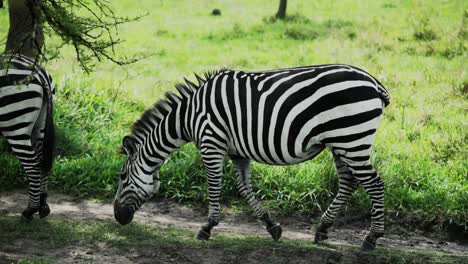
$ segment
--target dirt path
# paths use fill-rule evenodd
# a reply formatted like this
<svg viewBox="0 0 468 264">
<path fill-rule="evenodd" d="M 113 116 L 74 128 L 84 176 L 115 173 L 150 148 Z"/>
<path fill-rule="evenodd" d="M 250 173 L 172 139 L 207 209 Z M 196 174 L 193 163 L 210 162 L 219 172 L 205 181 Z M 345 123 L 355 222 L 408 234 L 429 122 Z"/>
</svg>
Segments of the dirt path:
<svg viewBox="0 0 468 264">
<path fill-rule="evenodd" d="M 189 229 L 197 231 L 201 225 L 205 223 L 207 209 L 191 208 L 167 201 L 147 202 L 141 210 L 136 213 L 134 221 L 140 223 Z M 379 247 L 438 251 L 445 253 L 468 256 L 468 245 L 455 241 L 447 241 L 442 234 L 424 234 L 419 231 L 409 231 L 396 228 L 391 228 L 387 235 L 378 242 Z M 61 194 L 54 194 L 49 197 L 49 203 L 52 213 L 50 217 L 59 216 L 72 219 L 83 220 L 114 221 L 112 205 L 108 203 L 104 203 L 88 200 L 84 200 Z M 245 214 L 235 214 L 225 210 L 220 225 L 214 229 L 213 235 L 223 232 L 260 236 L 269 239 L 269 235 L 254 216 Z M 328 243 L 334 245 L 350 245 L 359 246 L 366 231 L 362 227 L 366 225 L 361 219 L 354 221 L 350 220 L 345 224 L 338 222 L 336 227 L 331 230 Z M 276 220 L 282 224 L 283 230 L 282 240 L 313 240 L 313 233 L 310 229 L 310 220 L 303 217 L 284 217 Z M 17 192 L 0 195 L 0 215 L 19 215 L 27 201 L 27 194 Z M 34 255 L 35 244 L 24 241 L 17 247 Z M 3 252 L 9 259 L 14 258 L 14 244 L 9 248 L 8 253 Z M 86 249 L 80 248 L 69 251 L 79 255 L 86 255 Z M 118 259 L 118 263 L 125 263 L 127 259 Z M 110 255 L 108 261 L 117 260 Z M 0 256 L 2 255 L 2 246 L 0 246 Z M 107 262 L 105 256 L 101 261 Z"/>
</svg>

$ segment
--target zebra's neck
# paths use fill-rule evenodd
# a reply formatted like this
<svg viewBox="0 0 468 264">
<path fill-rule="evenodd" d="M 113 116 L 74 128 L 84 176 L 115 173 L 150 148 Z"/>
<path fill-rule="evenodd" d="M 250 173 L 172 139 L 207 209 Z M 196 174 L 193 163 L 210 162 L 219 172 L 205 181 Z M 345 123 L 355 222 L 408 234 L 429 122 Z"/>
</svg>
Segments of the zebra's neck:
<svg viewBox="0 0 468 264">
<path fill-rule="evenodd" d="M 161 99 L 152 107 L 147 110 L 134 125 L 132 130 L 131 135 L 139 144 L 138 162 L 143 169 L 148 173 L 152 173 L 157 169 L 162 166 L 166 158 L 175 150 L 189 141 L 193 141 L 196 143 L 197 136 L 193 128 L 196 123 L 196 117 L 200 116 L 193 100 L 197 98 L 197 93 L 204 84 L 211 78 L 217 75 L 225 69 L 222 70 L 209 72 L 205 73 L 204 78 L 195 75 L 199 84 L 197 85 L 185 79 L 185 83 L 179 83 L 174 87 L 178 90 L 179 95 L 169 92 L 165 93 L 165 98 Z"/>
<path fill-rule="evenodd" d="M 179 102 L 179 103 L 172 105 L 170 110 L 160 117 L 160 120 L 153 120 L 154 124 L 147 124 L 147 127 L 153 127 L 148 132 L 145 139 L 142 142 L 139 151 L 138 159 L 143 168 L 149 172 L 153 173 L 154 171 L 159 169 L 170 154 L 189 141 L 186 136 L 185 133 L 184 117 L 186 113 L 185 103 Z"/>
</svg>

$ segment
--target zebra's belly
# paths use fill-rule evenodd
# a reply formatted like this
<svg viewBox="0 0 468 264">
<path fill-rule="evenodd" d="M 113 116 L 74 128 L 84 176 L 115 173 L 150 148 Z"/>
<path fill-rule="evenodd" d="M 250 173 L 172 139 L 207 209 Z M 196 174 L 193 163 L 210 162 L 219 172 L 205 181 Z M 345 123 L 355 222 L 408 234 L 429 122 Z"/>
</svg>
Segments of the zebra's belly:
<svg viewBox="0 0 468 264">
<path fill-rule="evenodd" d="M 267 155 L 261 156 L 263 155 L 255 155 L 251 152 L 246 153 L 242 153 L 234 148 L 229 148 L 229 155 L 232 159 L 233 157 L 240 158 L 246 158 L 255 161 L 259 163 L 273 165 L 288 165 L 297 164 L 312 159 L 322 152 L 326 147 L 322 145 L 318 144 L 317 145 L 313 145 L 309 147 L 306 151 L 300 153 L 294 157 L 288 157 L 281 159 L 275 159 Z M 265 153 L 266 152 L 258 151 L 261 153 Z"/>
</svg>

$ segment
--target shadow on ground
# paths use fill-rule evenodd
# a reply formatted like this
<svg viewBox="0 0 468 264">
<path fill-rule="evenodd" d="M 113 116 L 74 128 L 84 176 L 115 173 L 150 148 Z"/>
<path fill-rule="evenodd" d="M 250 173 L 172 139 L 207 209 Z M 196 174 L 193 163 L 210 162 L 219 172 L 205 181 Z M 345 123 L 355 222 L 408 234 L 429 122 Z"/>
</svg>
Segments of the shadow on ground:
<svg viewBox="0 0 468 264">
<path fill-rule="evenodd" d="M 27 195 L 19 192 L 0 195 L 0 261 L 15 262 L 21 259 L 37 259 L 65 263 L 89 262 L 98 263 L 294 263 L 468 263 L 468 250 L 467 246 L 408 233 L 406 235 L 390 233 L 380 241 L 378 249 L 370 254 L 359 252 L 358 247 L 364 234 L 361 224 L 354 226 L 351 220 L 345 228 L 341 222 L 331 233 L 330 241 L 320 246 L 312 244 L 312 233 L 306 219 L 299 217 L 289 217 L 277 218 L 283 225 L 284 234 L 280 242 L 273 242 L 268 234 L 252 215 L 235 214 L 226 212 L 221 224 L 216 228 L 210 241 L 202 242 L 195 240 L 195 234 L 206 218 L 206 210 L 182 206 L 168 201 L 150 202 L 136 214 L 134 223 L 126 226 L 120 226 L 114 221 L 111 200 L 107 203 L 79 199 L 65 195 L 53 194 L 50 198 L 51 215 L 46 219 L 36 219 L 30 224 L 19 222 L 19 214 L 27 203 Z"/>
</svg>

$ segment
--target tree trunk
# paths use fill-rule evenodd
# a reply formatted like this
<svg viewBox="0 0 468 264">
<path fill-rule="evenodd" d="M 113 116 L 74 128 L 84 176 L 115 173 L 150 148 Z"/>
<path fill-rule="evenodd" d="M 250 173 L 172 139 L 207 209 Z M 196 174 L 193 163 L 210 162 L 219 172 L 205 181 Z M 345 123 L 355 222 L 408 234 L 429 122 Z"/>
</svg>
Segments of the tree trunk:
<svg viewBox="0 0 468 264">
<path fill-rule="evenodd" d="M 44 42 L 43 30 L 40 18 L 40 7 L 42 3 L 42 0 L 8 0 L 8 4 L 10 25 L 5 51 L 8 53 L 18 53 L 35 59 L 41 52 Z"/>
<path fill-rule="evenodd" d="M 280 3 L 278 11 L 276 14 L 276 18 L 280 19 L 284 19 L 286 15 L 287 1 L 288 0 L 280 0 Z"/>
<path fill-rule="evenodd" d="M 3 0 L 0 0 L 0 8 L 3 8 L 4 7 L 3 2 Z"/>
</svg>

